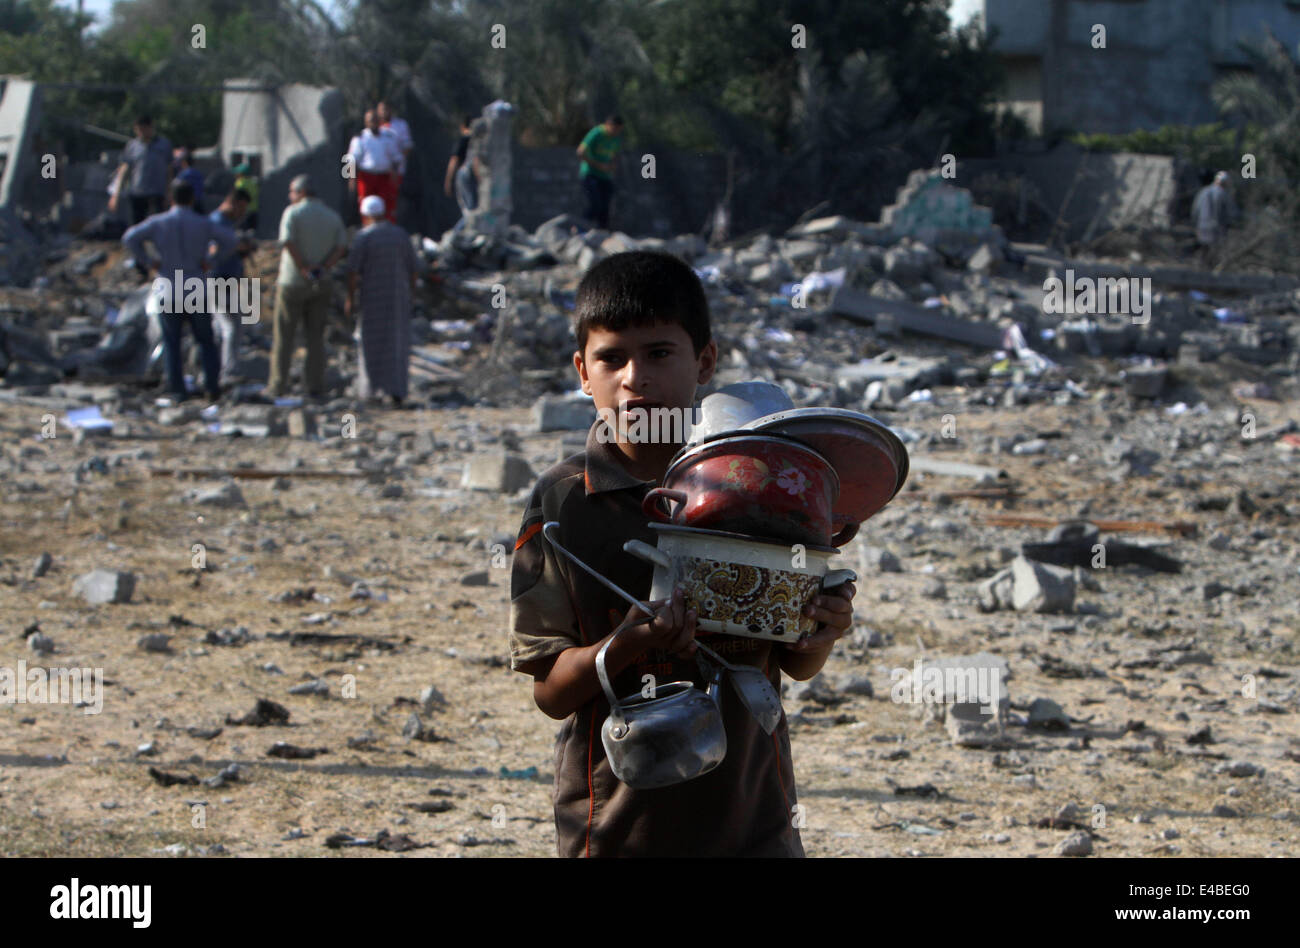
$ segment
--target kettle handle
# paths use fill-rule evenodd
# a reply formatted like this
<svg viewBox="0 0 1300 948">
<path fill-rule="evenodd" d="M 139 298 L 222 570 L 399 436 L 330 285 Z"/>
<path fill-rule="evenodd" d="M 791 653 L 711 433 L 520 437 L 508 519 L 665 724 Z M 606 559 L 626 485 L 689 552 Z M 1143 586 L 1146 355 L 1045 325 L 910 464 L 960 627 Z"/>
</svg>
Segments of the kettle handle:
<svg viewBox="0 0 1300 948">
<path fill-rule="evenodd" d="M 623 548 L 627 552 L 641 559 L 666 569 L 671 569 L 673 561 L 666 553 L 640 540 L 633 539 L 625 542 Z"/>
<path fill-rule="evenodd" d="M 626 619 L 617 627 L 597 653 L 595 661 L 597 675 L 610 707 L 611 716 L 621 718 L 623 714 L 621 706 L 612 687 L 605 664 L 605 655 L 616 636 L 626 629 L 652 621 L 654 617 L 649 615 Z"/>
</svg>

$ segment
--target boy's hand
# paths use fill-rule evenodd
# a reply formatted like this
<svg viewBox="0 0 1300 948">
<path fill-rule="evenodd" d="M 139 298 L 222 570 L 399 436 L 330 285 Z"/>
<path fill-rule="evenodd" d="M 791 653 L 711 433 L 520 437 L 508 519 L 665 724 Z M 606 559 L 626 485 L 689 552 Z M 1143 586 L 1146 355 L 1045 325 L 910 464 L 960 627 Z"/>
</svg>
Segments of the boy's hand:
<svg viewBox="0 0 1300 948">
<path fill-rule="evenodd" d="M 856 586 L 850 581 L 816 595 L 805 609 L 803 615 L 816 619 L 821 625 L 813 634 L 786 647 L 796 652 L 812 652 L 827 648 L 846 633 L 852 625 L 853 615 L 852 600 L 856 593 Z"/>
<path fill-rule="evenodd" d="M 692 656 L 697 650 L 695 639 L 697 612 L 693 609 L 686 609 L 683 590 L 678 586 L 670 600 L 657 600 L 647 604 L 655 610 L 653 621 L 629 628 L 626 634 L 637 642 L 641 648 L 660 648 L 684 658 Z M 631 606 L 624 620 L 644 618 L 644 612 L 638 606 Z"/>
</svg>

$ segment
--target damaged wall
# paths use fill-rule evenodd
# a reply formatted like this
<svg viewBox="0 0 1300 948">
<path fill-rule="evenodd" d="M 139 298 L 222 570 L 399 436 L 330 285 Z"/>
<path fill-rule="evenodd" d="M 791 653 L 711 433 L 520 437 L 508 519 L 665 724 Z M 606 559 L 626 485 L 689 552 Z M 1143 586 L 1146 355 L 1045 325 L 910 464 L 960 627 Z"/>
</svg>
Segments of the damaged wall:
<svg viewBox="0 0 1300 948">
<path fill-rule="evenodd" d="M 344 96 L 336 89 L 293 84 L 267 89 L 247 80 L 231 80 L 223 93 L 222 129 L 219 153 L 229 168 L 242 159 L 260 163 L 260 199 L 258 238 L 276 238 L 279 220 L 287 202 L 288 183 L 294 176 L 305 173 L 311 175 L 319 197 L 332 207 L 343 207 L 347 193 L 342 174 L 342 157 L 348 147 L 344 124 Z"/>
</svg>

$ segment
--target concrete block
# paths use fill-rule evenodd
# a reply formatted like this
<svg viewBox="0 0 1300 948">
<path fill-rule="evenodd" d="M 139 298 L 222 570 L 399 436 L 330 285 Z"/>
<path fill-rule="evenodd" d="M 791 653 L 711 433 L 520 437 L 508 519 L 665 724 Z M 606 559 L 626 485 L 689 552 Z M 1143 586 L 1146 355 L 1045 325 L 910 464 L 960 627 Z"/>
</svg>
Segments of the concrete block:
<svg viewBox="0 0 1300 948">
<path fill-rule="evenodd" d="M 130 602 L 136 583 L 136 574 L 124 571 L 97 569 L 77 578 L 73 583 L 72 594 L 81 598 L 93 605 Z"/>
<path fill-rule="evenodd" d="M 533 418 L 536 428 L 540 432 L 567 430 L 588 430 L 594 422 L 597 416 L 594 404 L 590 399 L 555 397 L 544 397 L 533 405 Z"/>
<path fill-rule="evenodd" d="M 534 481 L 536 476 L 525 458 L 520 455 L 502 450 L 496 450 L 475 455 L 465 464 L 461 484 L 463 488 L 494 491 L 504 493 L 513 493 L 530 486 Z"/>
<path fill-rule="evenodd" d="M 1016 611 L 1033 611 L 1044 613 L 1072 611 L 1075 592 L 1075 580 L 1071 570 L 1047 565 L 1019 556 L 1012 563 L 1011 567 L 1014 583 L 1012 604 Z"/>
<path fill-rule="evenodd" d="M 1167 367 L 1162 365 L 1132 367 L 1125 370 L 1125 389 L 1131 396 L 1143 398 L 1156 398 L 1164 390 L 1167 374 Z"/>
</svg>

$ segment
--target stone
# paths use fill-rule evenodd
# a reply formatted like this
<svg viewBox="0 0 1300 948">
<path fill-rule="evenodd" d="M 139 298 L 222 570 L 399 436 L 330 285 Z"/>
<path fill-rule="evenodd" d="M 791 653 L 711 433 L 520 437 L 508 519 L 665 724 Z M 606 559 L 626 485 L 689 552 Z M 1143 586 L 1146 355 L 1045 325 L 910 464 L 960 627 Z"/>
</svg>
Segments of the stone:
<svg viewBox="0 0 1300 948">
<path fill-rule="evenodd" d="M 424 734 L 424 729 L 419 716 L 413 712 L 409 715 L 400 735 L 409 739 L 418 739 Z"/>
<path fill-rule="evenodd" d="M 463 574 L 460 578 L 460 584 L 466 586 L 491 586 L 489 570 L 479 570 Z"/>
<path fill-rule="evenodd" d="M 861 556 L 861 561 L 864 567 L 873 569 L 879 572 L 902 573 L 901 564 L 897 556 L 885 549 L 872 546 L 863 546 Z"/>
<path fill-rule="evenodd" d="M 125 603 L 130 601 L 136 582 L 136 576 L 132 572 L 98 569 L 77 578 L 73 584 L 72 595 L 80 597 L 91 604 Z"/>
<path fill-rule="evenodd" d="M 504 493 L 514 493 L 532 485 L 536 476 L 525 458 L 520 455 L 501 450 L 483 452 L 472 457 L 465 464 L 461 484 L 462 488 L 494 491 Z"/>
<path fill-rule="evenodd" d="M 998 272 L 1002 259 L 1002 253 L 986 243 L 979 245 L 967 262 L 967 269 L 973 272 L 987 274 L 994 274 Z"/>
<path fill-rule="evenodd" d="M 1079 832 L 1071 834 L 1057 844 L 1053 851 L 1056 856 L 1077 857 L 1092 855 L 1093 849 L 1091 837 L 1086 833 Z"/>
<path fill-rule="evenodd" d="M 156 415 L 158 423 L 165 426 L 177 426 L 197 420 L 200 416 L 198 406 L 192 403 L 161 408 Z"/>
<path fill-rule="evenodd" d="M 926 578 L 922 590 L 922 594 L 925 598 L 942 600 L 947 598 L 947 591 L 944 582 L 938 577 L 931 576 Z"/>
<path fill-rule="evenodd" d="M 53 558 L 51 554 L 47 552 L 42 552 L 37 558 L 32 568 L 31 574 L 31 578 L 35 579 L 43 577 L 48 571 L 53 562 Z"/>
<path fill-rule="evenodd" d="M 449 703 L 436 686 L 430 685 L 423 689 L 420 694 L 419 698 L 421 709 L 426 713 L 432 713 L 436 710 L 445 709 Z"/>
<path fill-rule="evenodd" d="M 1075 593 L 1075 584 L 1072 570 L 1038 563 L 1021 555 L 1012 562 L 1011 569 L 1014 583 L 1012 605 L 1016 611 L 1034 611 L 1042 613 L 1060 612 L 1065 613 L 1072 611 Z"/>
<path fill-rule="evenodd" d="M 145 652 L 171 653 L 171 636 L 164 633 L 151 633 L 141 636 L 137 641 L 137 647 Z"/>
<path fill-rule="evenodd" d="M 401 498 L 404 493 L 404 489 L 402 485 L 398 483 L 388 483 L 383 486 L 379 493 L 379 497 L 385 499 L 392 499 Z"/>
<path fill-rule="evenodd" d="M 1142 398 L 1157 398 L 1164 389 L 1167 375 L 1167 368 L 1163 365 L 1131 367 L 1127 369 L 1124 376 L 1125 388 L 1129 395 Z"/>
<path fill-rule="evenodd" d="M 330 691 L 329 683 L 320 679 L 312 680 L 303 682 L 288 689 L 289 695 L 302 696 L 314 696 L 327 697 Z"/>
<path fill-rule="evenodd" d="M 1211 817 L 1226 818 L 1237 818 L 1241 815 L 1237 810 L 1230 806 L 1223 804 L 1215 804 L 1210 811 Z"/>
<path fill-rule="evenodd" d="M 45 656 L 55 651 L 55 644 L 52 638 L 38 631 L 28 636 L 27 641 L 28 648 L 34 653 L 39 656 Z"/>
<path fill-rule="evenodd" d="M 1014 589 L 1014 577 L 1010 568 L 1001 570 L 992 577 L 979 584 L 977 591 L 981 611 L 991 612 L 1001 609 L 1013 609 Z"/>
<path fill-rule="evenodd" d="M 1259 766 L 1244 760 L 1225 761 L 1214 768 L 1214 772 L 1218 774 L 1225 774 L 1238 778 L 1262 775 L 1264 771 Z"/>
<path fill-rule="evenodd" d="M 1070 726 L 1069 718 L 1059 704 L 1049 699 L 1039 698 L 1031 702 L 1028 711 L 1028 726 L 1049 730 L 1068 730 Z"/>
<path fill-rule="evenodd" d="M 862 675 L 851 675 L 842 681 L 838 689 L 841 693 L 869 697 L 874 697 L 874 687 L 869 677 Z"/>
<path fill-rule="evenodd" d="M 534 403 L 533 410 L 533 420 L 537 431 L 541 432 L 574 430 L 587 431 L 596 419 L 597 413 L 593 401 L 588 398 L 546 396 Z"/>
<path fill-rule="evenodd" d="M 1045 453 L 1047 449 L 1047 442 L 1042 439 L 1032 439 L 1015 445 L 1012 449 L 1012 454 L 1021 456 L 1034 455 L 1039 455 Z"/>
<path fill-rule="evenodd" d="M 192 504 L 216 507 L 221 509 L 246 508 L 247 504 L 238 486 L 233 481 L 229 481 L 219 487 L 206 489 L 194 489 L 186 492 L 183 498 Z"/>
</svg>

